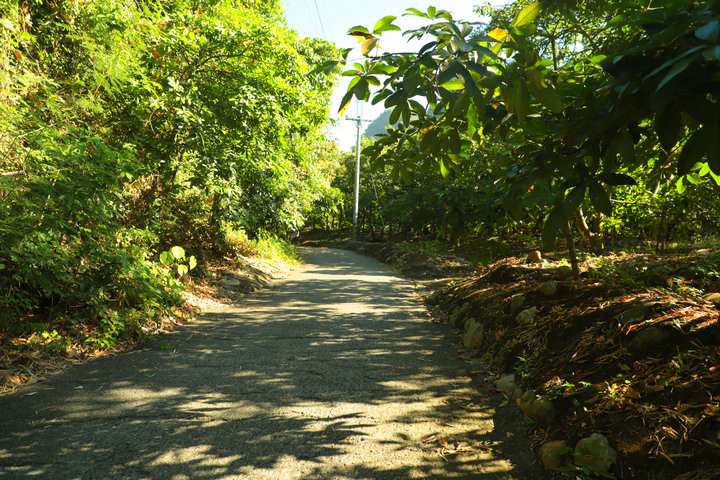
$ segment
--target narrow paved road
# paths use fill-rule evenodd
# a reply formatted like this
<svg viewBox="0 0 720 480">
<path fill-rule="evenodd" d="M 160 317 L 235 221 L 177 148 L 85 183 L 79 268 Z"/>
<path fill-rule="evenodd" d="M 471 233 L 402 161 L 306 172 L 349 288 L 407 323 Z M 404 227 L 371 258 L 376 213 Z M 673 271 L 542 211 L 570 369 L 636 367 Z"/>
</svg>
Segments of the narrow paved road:
<svg viewBox="0 0 720 480">
<path fill-rule="evenodd" d="M 413 285 L 389 273 L 381 264 L 351 252 L 326 249 L 303 249 L 308 263 L 300 270 L 230 311 L 210 314 L 167 337 L 170 349 L 152 348 L 94 360 L 0 400 L 0 478 L 87 479 L 432 479 L 544 479 L 527 446 L 506 434 L 504 421 L 517 407 L 491 408 L 498 396 L 481 396 L 466 373 L 473 365 L 455 357 L 452 331 L 428 320 L 425 307 L 413 293 Z M 443 459 L 438 441 L 421 441 L 432 433 L 449 438 L 449 453 Z M 471 449 L 453 454 L 454 440 Z"/>
</svg>

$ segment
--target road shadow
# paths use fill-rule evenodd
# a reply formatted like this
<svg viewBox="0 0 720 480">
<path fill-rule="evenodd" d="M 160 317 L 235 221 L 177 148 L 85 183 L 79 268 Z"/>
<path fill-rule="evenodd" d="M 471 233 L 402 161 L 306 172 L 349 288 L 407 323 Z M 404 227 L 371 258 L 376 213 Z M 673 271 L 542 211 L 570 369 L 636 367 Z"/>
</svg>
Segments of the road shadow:
<svg viewBox="0 0 720 480">
<path fill-rule="evenodd" d="M 545 478 L 533 463 L 531 452 L 511 452 L 503 434 L 493 429 L 496 401 L 479 395 L 467 374 L 468 364 L 454 356 L 451 331 L 429 320 L 424 306 L 413 296 L 412 285 L 394 276 L 378 263 L 347 251 L 307 250 L 309 266 L 270 289 L 244 299 L 241 307 L 208 315 L 163 338 L 163 348 L 152 347 L 88 362 L 24 391 L 0 399 L 0 478 L 105 479 L 319 479 L 400 479 L 433 478 L 460 479 Z M 454 441 L 472 449 L 453 453 Z M 443 435 L 452 443 L 442 450 Z"/>
</svg>

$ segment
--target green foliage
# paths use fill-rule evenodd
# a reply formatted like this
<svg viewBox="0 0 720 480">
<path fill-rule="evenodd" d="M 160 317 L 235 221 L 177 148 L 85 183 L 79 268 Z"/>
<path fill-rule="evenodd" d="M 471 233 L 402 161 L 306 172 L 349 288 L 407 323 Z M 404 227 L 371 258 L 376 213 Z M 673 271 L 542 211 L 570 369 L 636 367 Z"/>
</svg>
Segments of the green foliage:
<svg viewBox="0 0 720 480">
<path fill-rule="evenodd" d="M 89 342 L 103 349 L 144 334 L 181 299 L 182 277 L 209 256 L 233 253 L 227 232 L 243 228 L 251 236 L 270 237 L 300 228 L 315 203 L 335 194 L 313 155 L 320 145 L 331 152 L 323 138 L 334 71 L 318 72 L 315 68 L 337 53 L 333 45 L 318 39 L 302 39 L 285 25 L 279 2 L 216 0 L 198 5 L 184 0 L 140 2 L 70 0 L 62 3 L 24 2 L 0 6 L 0 30 L 6 40 L 0 50 L 0 280 L 3 307 L 0 316 L 0 333 L 24 330 L 31 316 L 47 316 L 46 325 L 70 325 L 75 317 L 95 325 L 97 333 Z"/>
<path fill-rule="evenodd" d="M 473 150 L 499 140 L 513 145 L 513 172 L 494 176 L 493 196 L 501 199 L 503 210 L 518 222 L 529 214 L 544 220 L 543 243 L 550 248 L 559 234 L 565 232 L 569 221 L 580 208 L 608 216 L 615 214 L 616 198 L 634 186 L 666 188 L 671 185 L 684 195 L 690 186 L 715 191 L 720 165 L 717 143 L 718 39 L 720 12 L 716 2 L 696 3 L 676 0 L 655 7 L 632 2 L 518 2 L 503 10 L 481 7 L 495 22 L 477 29 L 472 24 L 455 21 L 448 12 L 431 8 L 426 12 L 409 8 L 406 14 L 431 21 L 425 26 L 405 32 L 410 38 L 429 39 L 416 54 L 384 54 L 354 65 L 342 74 L 354 77 L 344 101 L 356 97 L 394 108 L 391 123 L 400 122 L 364 152 L 376 166 L 389 169 L 395 177 L 409 182 L 433 169 L 448 180 L 471 169 Z M 704 194 L 702 203 L 711 204 L 713 195 Z M 371 95 L 369 85 L 383 85 Z M 464 214 L 464 223 L 473 217 Z"/>
<path fill-rule="evenodd" d="M 174 246 L 169 250 L 161 253 L 159 258 L 162 265 L 167 266 L 172 266 L 176 269 L 178 277 L 182 277 L 197 266 L 197 262 L 194 256 L 187 257 L 187 264 L 181 263 L 182 261 L 186 260 L 185 251 L 181 246 Z"/>
<path fill-rule="evenodd" d="M 595 468 L 592 466 L 580 462 L 576 462 L 562 467 L 558 471 L 570 473 L 577 480 L 592 480 L 598 478 L 616 479 L 615 475 L 609 473 Z M 558 454 L 568 454 L 573 452 L 573 450 L 569 448 L 558 450 Z"/>
</svg>

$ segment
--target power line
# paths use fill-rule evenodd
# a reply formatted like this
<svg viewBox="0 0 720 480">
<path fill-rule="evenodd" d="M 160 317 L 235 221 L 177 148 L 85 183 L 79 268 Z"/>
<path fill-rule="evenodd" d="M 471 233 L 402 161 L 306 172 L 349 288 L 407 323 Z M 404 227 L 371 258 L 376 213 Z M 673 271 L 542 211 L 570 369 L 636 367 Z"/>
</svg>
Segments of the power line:
<svg viewBox="0 0 720 480">
<path fill-rule="evenodd" d="M 304 2 L 306 9 L 307 13 L 307 17 L 312 25 L 313 35 L 316 36 L 319 34 L 316 23 L 312 14 L 312 11 L 309 3 L 308 0 L 304 0 Z"/>
<path fill-rule="evenodd" d="M 316 9 L 317 14 L 320 24 L 324 39 L 327 40 L 327 35 L 326 35 L 323 23 L 318 6 L 317 0 L 314 0 L 314 2 Z"/>
<path fill-rule="evenodd" d="M 332 41 L 336 38 L 332 23 L 332 22 L 328 25 L 328 30 L 331 41 Z M 328 13 L 327 7 L 325 2 L 321 1 L 322 6 L 323 4 L 322 12 L 326 19 L 330 19 L 330 15 Z"/>
</svg>

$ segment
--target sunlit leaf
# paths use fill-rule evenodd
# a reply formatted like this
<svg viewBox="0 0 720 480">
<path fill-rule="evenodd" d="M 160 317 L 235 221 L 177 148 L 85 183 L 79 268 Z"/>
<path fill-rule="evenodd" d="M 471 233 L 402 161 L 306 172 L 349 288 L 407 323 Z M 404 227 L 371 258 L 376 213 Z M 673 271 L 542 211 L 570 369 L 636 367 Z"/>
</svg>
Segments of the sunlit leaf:
<svg viewBox="0 0 720 480">
<path fill-rule="evenodd" d="M 398 17 L 390 15 L 385 17 L 378 21 L 373 29 L 373 33 L 376 34 L 386 31 L 397 31 L 401 30 L 401 28 L 391 23 Z"/>
<path fill-rule="evenodd" d="M 683 179 L 685 177 L 681 177 L 676 183 L 676 188 L 679 194 L 683 194 L 687 189 L 688 186 L 684 184 Z"/>
<path fill-rule="evenodd" d="M 501 28 L 496 28 L 489 32 L 488 35 L 495 40 L 501 43 L 505 42 L 509 35 L 509 33 L 505 30 Z"/>
<path fill-rule="evenodd" d="M 353 96 L 353 90 L 348 90 L 350 91 L 346 92 L 341 102 L 339 110 L 339 116 L 343 116 L 346 110 L 350 104 Z"/>
<path fill-rule="evenodd" d="M 528 5 L 521 10 L 512 25 L 514 28 L 518 28 L 533 22 L 540 12 L 541 6 L 539 0 Z"/>
<path fill-rule="evenodd" d="M 447 180 L 450 176 L 450 172 L 447 168 L 444 161 L 441 158 L 438 162 L 438 164 L 440 171 L 441 175 Z"/>
<path fill-rule="evenodd" d="M 687 179 L 690 184 L 697 185 L 698 185 L 704 182 L 703 181 L 701 177 L 697 174 L 687 174 L 685 178 Z"/>
<path fill-rule="evenodd" d="M 455 79 L 440 85 L 444 88 L 450 90 L 461 90 L 465 88 L 465 86 L 464 82 L 460 79 Z"/>
<path fill-rule="evenodd" d="M 367 39 L 368 38 L 372 38 L 373 36 L 366 27 L 358 25 L 349 29 L 349 35 L 350 35 Z"/>
<path fill-rule="evenodd" d="M 367 56 L 369 56 L 370 52 L 376 48 L 378 40 L 377 38 L 373 37 L 374 38 L 369 38 L 364 41 L 362 45 L 361 50 L 362 55 Z"/>
<path fill-rule="evenodd" d="M 405 16 L 412 15 L 419 16 L 425 18 L 429 18 L 427 14 L 415 8 L 407 8 L 406 11 L 407 12 L 402 15 Z"/>
<path fill-rule="evenodd" d="M 185 256 L 185 251 L 182 247 L 178 246 L 173 246 L 170 250 L 175 259 L 180 260 L 184 258 Z"/>
<path fill-rule="evenodd" d="M 173 255 L 170 252 L 166 251 L 160 254 L 159 258 L 162 265 L 168 265 L 174 261 Z"/>
</svg>

